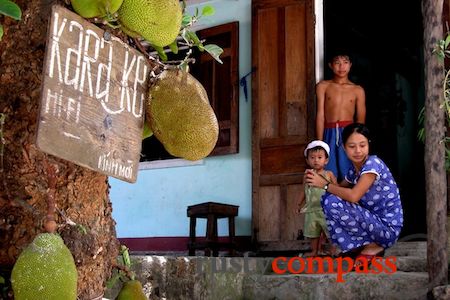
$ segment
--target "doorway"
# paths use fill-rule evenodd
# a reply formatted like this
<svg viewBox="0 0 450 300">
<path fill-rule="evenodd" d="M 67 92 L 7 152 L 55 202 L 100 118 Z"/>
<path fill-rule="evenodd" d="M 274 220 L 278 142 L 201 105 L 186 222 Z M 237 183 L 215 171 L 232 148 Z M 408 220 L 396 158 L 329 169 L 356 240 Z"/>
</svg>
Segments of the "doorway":
<svg viewBox="0 0 450 300">
<path fill-rule="evenodd" d="M 353 64 L 349 79 L 365 88 L 367 112 L 366 122 L 372 134 L 371 152 L 382 158 L 390 168 L 399 186 L 402 199 L 405 220 L 402 236 L 422 233 L 426 233 L 426 213 L 424 171 L 424 145 L 416 138 L 419 128 L 418 117 L 424 102 L 423 53 L 423 32 L 420 0 L 376 1 L 338 0 L 324 0 L 324 46 L 326 58 L 336 50 L 345 51 L 350 54 Z M 325 63 L 324 78 L 329 79 L 332 75 Z"/>
</svg>

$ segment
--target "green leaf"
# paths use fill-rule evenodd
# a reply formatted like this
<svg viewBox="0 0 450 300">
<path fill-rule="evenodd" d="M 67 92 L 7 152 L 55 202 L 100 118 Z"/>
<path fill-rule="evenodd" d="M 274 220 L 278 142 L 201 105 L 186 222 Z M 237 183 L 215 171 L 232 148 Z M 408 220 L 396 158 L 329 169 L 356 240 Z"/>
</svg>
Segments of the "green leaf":
<svg viewBox="0 0 450 300">
<path fill-rule="evenodd" d="M 112 289 L 116 284 L 120 278 L 122 276 L 118 273 L 117 273 L 111 277 L 106 283 L 106 288 L 108 289 Z"/>
<path fill-rule="evenodd" d="M 418 117 L 419 129 L 417 135 L 417 139 L 422 142 L 424 143 L 425 141 L 425 130 L 424 126 L 425 118 L 425 107 L 422 107 L 419 113 Z"/>
<path fill-rule="evenodd" d="M 445 40 L 445 50 L 447 48 L 450 43 L 450 35 L 448 35 Z"/>
<path fill-rule="evenodd" d="M 190 71 L 189 70 L 189 64 L 185 61 L 184 61 L 177 67 L 180 69 L 186 72 Z"/>
<path fill-rule="evenodd" d="M 130 268 L 131 266 L 131 262 L 129 254 L 128 249 L 125 245 L 121 245 L 121 254 L 123 258 L 124 264 L 126 267 Z"/>
<path fill-rule="evenodd" d="M 425 107 L 422 107 L 420 111 L 419 110 L 418 120 L 420 125 L 423 125 L 425 120 Z"/>
<path fill-rule="evenodd" d="M 182 20 L 181 27 L 185 27 L 189 25 L 192 21 L 192 16 L 185 14 L 184 16 L 183 14 Z"/>
<path fill-rule="evenodd" d="M 80 224 L 76 224 L 76 229 L 77 227 L 78 231 L 84 235 L 87 234 L 87 230 L 86 227 Z"/>
<path fill-rule="evenodd" d="M 153 133 L 150 127 L 147 123 L 148 122 L 144 122 L 143 134 L 142 139 L 145 139 L 152 136 L 153 134 Z"/>
<path fill-rule="evenodd" d="M 175 41 L 173 42 L 169 45 L 169 47 L 174 54 L 178 54 L 178 45 L 177 40 L 173 40 Z"/>
<path fill-rule="evenodd" d="M 192 41 L 194 45 L 198 45 L 201 44 L 200 40 L 195 32 L 194 32 L 187 30 L 186 32 L 187 38 L 191 40 Z"/>
<path fill-rule="evenodd" d="M 187 44 L 189 42 L 187 36 L 187 29 L 185 28 L 184 27 L 181 31 L 180 35 Z"/>
<path fill-rule="evenodd" d="M 450 151 L 447 147 L 445 150 L 446 151 L 445 160 L 445 167 L 447 171 L 450 169 Z"/>
<path fill-rule="evenodd" d="M 223 53 L 223 49 L 218 46 L 214 44 L 207 44 L 209 45 L 204 45 L 204 49 L 217 61 L 222 64 L 223 63 L 219 58 L 222 53 Z"/>
<path fill-rule="evenodd" d="M 120 272 L 120 278 L 122 282 L 125 282 L 130 280 L 134 280 L 134 273 L 131 273 L 131 276 L 128 276 L 125 272 L 121 271 Z"/>
<path fill-rule="evenodd" d="M 0 42 L 2 39 L 4 31 L 3 33 L 3 27 L 0 23 Z"/>
<path fill-rule="evenodd" d="M 425 142 L 425 130 L 423 127 L 419 129 L 417 135 L 417 139 L 423 143 Z"/>
<path fill-rule="evenodd" d="M 119 265 L 123 265 L 125 264 L 124 261 L 123 257 L 124 256 L 120 255 L 115 259 L 117 260 L 117 264 Z"/>
<path fill-rule="evenodd" d="M 203 7 L 202 12 L 202 16 L 211 16 L 215 14 L 215 10 L 214 7 L 210 6 L 211 5 L 207 5 Z"/>
<path fill-rule="evenodd" d="M 8 0 L 0 0 L 0 14 L 4 14 L 2 15 L 8 16 L 16 20 L 20 20 L 22 15 L 21 10 L 19 6 L 13 2 Z"/>
<path fill-rule="evenodd" d="M 5 284 L 5 280 L 1 275 L 0 278 L 0 284 Z"/>
<path fill-rule="evenodd" d="M 157 52 L 162 61 L 167 61 L 168 58 L 167 55 L 164 50 L 163 47 L 152 45 L 152 46 Z"/>
</svg>

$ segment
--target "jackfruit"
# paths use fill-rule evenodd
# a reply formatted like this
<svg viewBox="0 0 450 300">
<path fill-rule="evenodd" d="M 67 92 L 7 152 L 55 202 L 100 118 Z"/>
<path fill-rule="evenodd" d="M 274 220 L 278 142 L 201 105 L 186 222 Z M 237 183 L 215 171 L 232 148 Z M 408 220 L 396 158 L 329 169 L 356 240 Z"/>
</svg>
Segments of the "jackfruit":
<svg viewBox="0 0 450 300">
<path fill-rule="evenodd" d="M 143 292 L 143 289 L 141 283 L 137 280 L 131 280 L 124 283 L 116 299 L 117 300 L 147 300 L 147 298 Z"/>
<path fill-rule="evenodd" d="M 172 43 L 178 35 L 180 30 L 182 18 L 182 10 L 178 0 L 124 0 L 118 12 L 118 19 L 124 32 L 130 36 L 135 37 L 141 36 L 153 45 L 163 47 Z"/>
<path fill-rule="evenodd" d="M 123 0 L 71 0 L 71 3 L 74 10 L 76 12 L 81 16 L 85 18 L 103 17 L 108 14 L 114 14 L 119 9 L 122 4 Z"/>
<path fill-rule="evenodd" d="M 203 86 L 189 73 L 179 70 L 165 70 L 157 81 L 150 89 L 146 113 L 153 133 L 171 155 L 189 160 L 198 160 L 207 156 L 214 148 L 218 138 L 218 122 L 213 110 L 209 102 L 207 94 Z"/>
<path fill-rule="evenodd" d="M 13 268 L 11 276 L 11 281 L 15 299 L 18 300 L 73 300 L 77 299 L 77 272 L 73 257 L 70 251 L 66 246 L 60 236 L 56 234 L 46 233 L 41 233 L 34 238 L 33 242 L 24 249 L 19 256 Z"/>
</svg>

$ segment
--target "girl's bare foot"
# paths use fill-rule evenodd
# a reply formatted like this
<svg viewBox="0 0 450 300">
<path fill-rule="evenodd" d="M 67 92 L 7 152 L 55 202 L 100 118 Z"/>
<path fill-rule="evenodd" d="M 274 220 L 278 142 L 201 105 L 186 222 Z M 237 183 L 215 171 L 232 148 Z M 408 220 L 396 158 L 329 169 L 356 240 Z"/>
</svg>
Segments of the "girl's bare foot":
<svg viewBox="0 0 450 300">
<path fill-rule="evenodd" d="M 367 245 L 361 250 L 360 254 L 367 255 L 376 255 L 384 251 L 384 248 L 375 243 L 371 243 Z"/>
</svg>

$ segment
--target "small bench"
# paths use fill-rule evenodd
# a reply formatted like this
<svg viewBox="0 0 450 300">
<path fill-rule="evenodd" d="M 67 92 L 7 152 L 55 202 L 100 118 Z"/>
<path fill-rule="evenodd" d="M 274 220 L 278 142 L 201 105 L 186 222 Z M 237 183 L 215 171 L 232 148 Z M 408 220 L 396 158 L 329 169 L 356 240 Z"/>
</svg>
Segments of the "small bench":
<svg viewBox="0 0 450 300">
<path fill-rule="evenodd" d="M 235 244 L 235 218 L 238 214 L 238 210 L 239 206 L 225 204 L 213 202 L 206 202 L 196 205 L 188 206 L 187 211 L 187 215 L 190 219 L 190 233 L 188 245 L 189 256 L 194 256 L 197 249 L 205 249 L 205 256 L 210 256 L 212 250 L 214 256 L 218 256 L 219 248 L 228 248 L 231 256 L 234 256 Z M 221 218 L 228 218 L 229 232 L 229 242 L 219 242 L 218 239 L 217 220 Z M 205 242 L 196 242 L 196 222 L 197 218 L 203 218 L 207 219 L 206 234 L 206 238 Z"/>
</svg>

